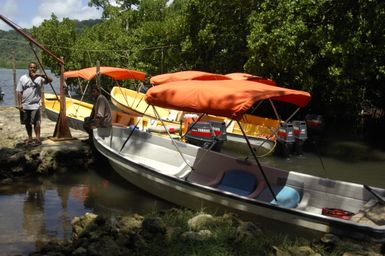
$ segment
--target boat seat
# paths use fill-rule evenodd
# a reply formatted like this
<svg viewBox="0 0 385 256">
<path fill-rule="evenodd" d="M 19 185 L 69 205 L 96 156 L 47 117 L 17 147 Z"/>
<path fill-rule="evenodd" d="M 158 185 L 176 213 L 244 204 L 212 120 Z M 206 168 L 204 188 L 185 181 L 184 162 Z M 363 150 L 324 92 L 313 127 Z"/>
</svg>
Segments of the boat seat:
<svg viewBox="0 0 385 256">
<path fill-rule="evenodd" d="M 254 197 L 262 191 L 265 183 L 257 180 L 257 177 L 250 173 L 244 171 L 238 170 L 229 170 L 224 173 L 222 178 L 216 187 L 218 189 L 222 190 L 243 196 Z"/>
<path fill-rule="evenodd" d="M 276 197 L 277 201 L 274 199 L 270 190 L 268 187 L 265 187 L 261 193 L 255 198 L 259 200 L 284 207 L 289 208 L 296 208 L 300 201 L 300 195 L 297 190 L 291 187 L 287 186 L 272 186 L 272 190 L 273 190 Z"/>
</svg>

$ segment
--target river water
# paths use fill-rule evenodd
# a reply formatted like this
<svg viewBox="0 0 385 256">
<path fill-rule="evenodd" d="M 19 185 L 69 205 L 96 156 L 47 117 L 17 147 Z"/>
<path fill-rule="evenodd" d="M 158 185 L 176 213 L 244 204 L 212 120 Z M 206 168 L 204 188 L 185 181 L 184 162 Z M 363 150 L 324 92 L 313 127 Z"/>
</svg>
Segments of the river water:
<svg viewBox="0 0 385 256">
<path fill-rule="evenodd" d="M 38 246 L 50 239 L 70 238 L 71 232 L 71 219 L 87 212 L 92 212 L 97 214 L 118 215 L 133 213 L 145 214 L 154 210 L 172 207 L 166 202 L 154 197 L 124 181 L 106 164 L 93 170 L 78 170 L 79 172 L 57 175 L 51 178 L 25 182 L 9 185 L 0 185 L 0 255 L 25 255 L 32 251 Z M 288 159 L 274 156 L 261 158 L 263 164 L 324 177 L 361 183 L 385 188 L 385 152 L 375 148 L 362 141 L 348 137 L 346 133 L 339 136 L 327 137 L 310 145 L 311 151 L 306 151 L 300 156 L 292 156 Z M 12 74 L 12 69 L 0 69 L 0 86 L 5 94 L 4 100 L 0 102 L 0 106 L 14 106 L 14 100 Z M 58 93 L 59 78 L 55 78 L 52 85 Z M 17 79 L 27 71 L 25 70 L 17 70 Z M 46 87 L 46 91 L 51 91 L 50 87 Z"/>
</svg>

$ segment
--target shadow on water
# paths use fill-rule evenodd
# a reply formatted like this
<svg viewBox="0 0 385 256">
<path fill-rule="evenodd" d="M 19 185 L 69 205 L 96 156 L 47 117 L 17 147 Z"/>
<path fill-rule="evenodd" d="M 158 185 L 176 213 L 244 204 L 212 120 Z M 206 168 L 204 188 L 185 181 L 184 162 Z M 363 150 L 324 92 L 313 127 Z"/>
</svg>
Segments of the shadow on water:
<svg viewBox="0 0 385 256">
<path fill-rule="evenodd" d="M 97 169 L 54 175 L 53 177 L 26 181 L 0 186 L 0 219 L 0 246 L 1 250 L 0 255 L 26 255 L 50 240 L 55 239 L 70 239 L 72 230 L 71 222 L 72 218 L 90 212 L 107 216 L 118 215 L 128 215 L 134 213 L 145 214 L 158 209 L 170 208 L 172 205 L 154 197 L 135 187 L 121 178 L 105 163 L 99 164 Z"/>
</svg>

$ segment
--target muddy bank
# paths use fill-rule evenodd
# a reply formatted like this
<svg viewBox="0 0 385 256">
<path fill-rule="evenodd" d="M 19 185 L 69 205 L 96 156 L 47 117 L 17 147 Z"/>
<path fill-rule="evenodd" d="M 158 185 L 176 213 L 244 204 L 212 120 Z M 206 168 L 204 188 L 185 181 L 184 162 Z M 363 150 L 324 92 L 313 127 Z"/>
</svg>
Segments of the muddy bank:
<svg viewBox="0 0 385 256">
<path fill-rule="evenodd" d="M 71 129 L 72 140 L 56 141 L 50 139 L 54 133 L 56 123 L 44 117 L 42 118 L 41 131 L 42 144 L 37 146 L 26 144 L 27 134 L 24 126 L 19 123 L 19 111 L 13 107 L 0 107 L 0 184 L 9 184 L 15 181 L 15 179 L 33 176 L 37 176 L 48 175 L 57 172 L 66 172 L 70 170 L 86 170 L 94 161 L 93 155 L 89 145 L 83 142 L 88 136 L 85 132 Z"/>
</svg>

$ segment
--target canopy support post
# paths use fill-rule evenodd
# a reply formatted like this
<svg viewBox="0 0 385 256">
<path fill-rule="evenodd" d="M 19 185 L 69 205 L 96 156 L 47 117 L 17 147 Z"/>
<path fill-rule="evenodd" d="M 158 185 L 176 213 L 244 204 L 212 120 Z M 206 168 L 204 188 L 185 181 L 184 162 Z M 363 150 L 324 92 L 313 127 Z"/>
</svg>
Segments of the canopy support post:
<svg viewBox="0 0 385 256">
<path fill-rule="evenodd" d="M 266 183 L 267 184 L 270 191 L 275 201 L 278 202 L 275 194 L 271 186 L 263 169 L 262 166 L 259 161 L 255 154 L 255 153 L 248 138 L 241 125 L 239 121 L 237 120 L 236 120 L 241 130 L 244 137 L 251 152 L 262 174 Z"/>
</svg>

